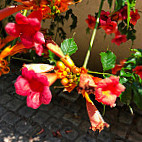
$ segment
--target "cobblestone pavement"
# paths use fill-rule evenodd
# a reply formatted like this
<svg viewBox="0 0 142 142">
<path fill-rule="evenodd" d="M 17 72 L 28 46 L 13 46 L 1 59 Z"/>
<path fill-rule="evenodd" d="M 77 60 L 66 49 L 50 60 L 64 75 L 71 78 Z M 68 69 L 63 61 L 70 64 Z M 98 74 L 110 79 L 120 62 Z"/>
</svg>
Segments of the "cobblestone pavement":
<svg viewBox="0 0 142 142">
<path fill-rule="evenodd" d="M 73 94 L 65 94 L 56 89 L 56 93 L 52 87 L 53 94 L 53 98 L 51 104 L 47 105 L 42 105 L 39 109 L 35 110 L 27 107 L 26 104 L 26 98 L 16 94 L 13 85 L 18 75 L 16 74 L 8 74 L 0 78 L 0 142 L 142 142 L 142 111 L 135 110 L 133 117 L 130 113 L 127 107 L 121 107 L 120 103 L 118 107 L 110 109 L 109 107 L 106 108 L 106 112 L 104 117 L 105 121 L 110 124 L 110 128 L 104 129 L 101 133 L 95 132 L 95 133 L 88 129 L 90 125 L 87 113 L 86 111 L 85 100 L 80 96 L 74 92 Z M 97 105 L 101 113 L 102 111 L 102 106 Z"/>
</svg>

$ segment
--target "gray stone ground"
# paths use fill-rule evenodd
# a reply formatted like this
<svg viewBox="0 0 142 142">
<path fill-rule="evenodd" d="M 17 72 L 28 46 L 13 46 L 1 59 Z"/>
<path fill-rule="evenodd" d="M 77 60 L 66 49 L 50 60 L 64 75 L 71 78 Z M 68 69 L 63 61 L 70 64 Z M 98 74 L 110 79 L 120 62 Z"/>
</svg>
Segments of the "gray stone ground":
<svg viewBox="0 0 142 142">
<path fill-rule="evenodd" d="M 133 117 L 130 113 L 128 109 L 120 104 L 119 107 L 114 108 L 110 109 L 109 107 L 106 108 L 106 112 L 104 117 L 105 121 L 110 124 L 110 128 L 104 129 L 101 133 L 95 132 L 95 133 L 88 129 L 90 125 L 88 117 L 86 110 L 85 101 L 82 97 L 75 93 L 71 94 L 64 94 L 58 90 L 52 89 L 53 94 L 53 98 L 51 104 L 47 105 L 42 105 L 39 109 L 35 110 L 31 109 L 26 106 L 26 97 L 23 97 L 16 94 L 13 85 L 19 73 L 15 74 L 9 74 L 1 77 L 0 80 L 0 142 L 142 142 L 142 112 L 136 109 Z M 98 108 L 102 113 L 102 106 L 99 105 Z"/>
</svg>

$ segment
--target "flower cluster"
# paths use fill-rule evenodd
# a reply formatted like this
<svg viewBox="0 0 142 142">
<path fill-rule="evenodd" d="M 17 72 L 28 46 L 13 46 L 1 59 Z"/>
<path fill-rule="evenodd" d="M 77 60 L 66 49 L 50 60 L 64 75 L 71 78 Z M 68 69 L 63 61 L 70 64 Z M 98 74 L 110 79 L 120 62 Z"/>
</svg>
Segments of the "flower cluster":
<svg viewBox="0 0 142 142">
<path fill-rule="evenodd" d="M 142 65 L 138 66 L 136 66 L 133 70 L 134 73 L 135 71 L 135 74 L 138 74 L 142 80 Z"/>
<path fill-rule="evenodd" d="M 120 33 L 120 31 L 118 29 L 118 22 L 121 21 L 126 20 L 127 18 L 127 6 L 124 6 L 123 8 L 118 11 L 114 13 L 106 12 L 103 10 L 101 11 L 100 15 L 99 28 L 102 28 L 105 32 L 108 35 L 114 33 L 115 35 L 115 36 L 112 40 L 111 42 L 114 43 L 119 46 L 122 42 L 123 43 L 127 41 L 126 35 Z M 130 18 L 130 23 L 134 25 L 138 22 L 137 21 L 140 17 L 139 13 L 138 15 L 138 10 L 136 9 L 135 11 L 131 10 L 130 14 L 131 20 Z M 86 23 L 87 23 L 89 28 L 92 29 L 94 29 L 96 22 L 96 17 L 89 15 L 88 14 L 88 19 L 86 19 Z"/>
<path fill-rule="evenodd" d="M 26 48 L 32 48 L 34 46 L 36 50 L 36 53 L 40 56 L 42 55 L 43 49 L 42 44 L 44 44 L 45 43 L 44 36 L 41 32 L 39 32 L 41 26 L 40 23 L 42 18 L 42 14 L 41 11 L 35 11 L 32 13 L 27 17 L 23 16 L 21 13 L 17 13 L 15 19 L 16 17 L 16 23 L 8 23 L 5 28 L 6 32 L 10 35 L 16 37 L 20 37 L 21 41 L 25 47 Z"/>
<path fill-rule="evenodd" d="M 26 53 L 30 49 L 34 49 L 40 59 L 36 61 L 34 58 L 32 58 L 37 64 L 23 64 L 22 73 L 17 79 L 14 85 L 15 85 L 16 93 L 27 98 L 27 106 L 35 109 L 39 108 L 43 104 L 47 105 L 51 102 L 52 96 L 50 87 L 57 79 L 61 82 L 60 87 L 65 91 L 71 92 L 74 89 L 85 98 L 87 111 L 91 124 L 91 129 L 94 131 L 99 130 L 99 132 L 105 128 L 103 127 L 109 127 L 109 124 L 104 121 L 100 113 L 94 103 L 96 102 L 91 100 L 90 95 L 97 101 L 104 105 L 112 107 L 116 107 L 116 100 L 119 96 L 121 101 L 130 106 L 132 98 L 137 106 L 142 108 L 139 97 L 141 97 L 142 69 L 141 61 L 142 59 L 142 50 L 135 49 L 130 51 L 137 52 L 125 60 L 121 60 L 120 64 L 116 64 L 116 57 L 114 53 L 110 51 L 104 52 L 101 53 L 101 61 L 103 68 L 103 73 L 91 71 L 87 69 L 87 64 L 89 60 L 90 53 L 93 46 L 93 41 L 95 37 L 95 33 L 97 29 L 102 28 L 107 35 L 113 34 L 116 36 L 110 41 L 118 45 L 130 39 L 128 36 L 128 30 L 135 32 L 134 27 L 140 17 L 138 10 L 126 3 L 128 7 L 122 3 L 121 8 L 116 6 L 115 11 L 111 13 L 107 11 L 102 10 L 102 7 L 104 0 L 101 0 L 99 11 L 96 17 L 89 15 L 86 21 L 90 29 L 95 29 L 92 35 L 91 42 L 82 67 L 77 67 L 71 58 L 71 55 L 77 51 L 78 47 L 73 38 L 67 39 L 63 41 L 60 48 L 50 37 L 47 37 L 47 29 L 41 29 L 41 21 L 46 18 L 53 18 L 57 22 L 61 22 L 58 18 L 59 14 L 68 10 L 68 6 L 79 2 L 82 0 L 18 0 L 14 0 L 23 4 L 14 7 L 10 7 L 0 10 L 0 20 L 14 13 L 24 9 L 24 13 L 17 13 L 15 17 L 15 22 L 8 23 L 5 28 L 8 35 L 6 38 L 0 39 L 0 49 L 3 49 L 0 53 L 0 76 L 7 73 L 11 70 L 8 66 L 10 58 L 7 59 L 8 63 L 5 58 L 22 52 Z M 64 15 L 67 20 L 69 16 L 77 21 L 76 17 L 72 14 L 72 10 L 70 10 Z M 102 78 L 93 76 L 92 73 L 104 76 Z M 127 86 L 130 86 L 131 83 L 132 89 L 127 91 Z M 104 72 L 112 69 L 112 74 Z M 131 90 L 134 94 L 133 98 L 130 93 L 126 96 Z M 127 29 L 127 33 L 123 33 L 123 29 Z M 27 16 L 27 9 L 31 13 Z M 62 25 L 64 23 L 61 14 Z M 107 2 L 111 4 L 112 0 Z M 53 65 L 45 64 L 45 63 L 50 63 Z M 55 28 L 56 23 L 53 23 Z M 126 91 L 124 94 L 125 89 L 126 87 Z M 139 87 L 139 89 L 135 89 Z"/>
</svg>

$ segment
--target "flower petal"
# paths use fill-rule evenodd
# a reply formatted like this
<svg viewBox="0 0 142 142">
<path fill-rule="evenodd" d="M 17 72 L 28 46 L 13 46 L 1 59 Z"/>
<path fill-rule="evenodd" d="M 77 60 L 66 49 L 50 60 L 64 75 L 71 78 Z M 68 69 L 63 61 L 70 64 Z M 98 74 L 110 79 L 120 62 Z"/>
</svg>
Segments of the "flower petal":
<svg viewBox="0 0 142 142">
<path fill-rule="evenodd" d="M 34 11 L 27 17 L 30 18 L 37 18 L 41 23 L 42 17 L 42 11 L 40 10 L 36 10 L 38 11 Z"/>
<path fill-rule="evenodd" d="M 27 80 L 21 76 L 19 76 L 16 81 L 14 85 L 15 85 L 16 93 L 22 96 L 27 96 L 29 93 L 31 89 L 30 90 L 29 84 Z"/>
<path fill-rule="evenodd" d="M 15 19 L 16 19 L 16 23 L 19 24 L 28 24 L 29 22 L 28 23 L 28 18 L 22 15 L 21 13 L 17 13 Z"/>
<path fill-rule="evenodd" d="M 25 47 L 25 48 L 29 48 L 28 49 L 33 47 L 34 46 L 33 37 L 31 36 L 27 36 L 21 35 L 20 37 L 21 41 Z"/>
<path fill-rule="evenodd" d="M 35 31 L 39 31 L 41 27 L 40 21 L 36 18 L 28 18 L 29 22 L 29 24 Z"/>
<path fill-rule="evenodd" d="M 49 86 L 49 82 L 47 77 L 44 75 L 39 73 L 35 73 L 34 78 L 35 79 L 39 82 L 41 82 L 43 85 L 48 86 Z"/>
<path fill-rule="evenodd" d="M 41 56 L 43 52 L 43 48 L 41 44 L 35 44 L 36 54 L 40 56 Z"/>
<path fill-rule="evenodd" d="M 37 43 L 44 44 L 45 42 L 44 35 L 40 32 L 39 31 L 35 33 L 34 37 L 34 41 Z"/>
<path fill-rule="evenodd" d="M 18 25 L 14 23 L 8 23 L 5 28 L 6 32 L 10 35 L 16 37 L 18 37 L 20 33 L 20 29 Z"/>
<path fill-rule="evenodd" d="M 21 10 L 25 8 L 24 7 L 23 5 L 19 5 L 15 6 L 10 6 L 0 10 L 0 21 L 5 18 L 16 12 Z"/>
<path fill-rule="evenodd" d="M 29 70 L 28 72 L 28 70 L 25 66 L 22 70 L 22 76 L 27 79 L 30 80 L 34 77 L 32 76 L 35 76 L 35 72 L 33 70 Z"/>
<path fill-rule="evenodd" d="M 31 92 L 31 94 L 27 96 L 27 106 L 33 108 L 33 109 L 37 109 L 41 104 L 40 99 L 40 93 L 38 92 Z"/>
<path fill-rule="evenodd" d="M 49 104 L 51 102 L 52 96 L 50 90 L 48 86 L 45 86 L 43 91 L 41 95 L 42 95 L 41 98 L 41 103 L 45 104 Z"/>
<path fill-rule="evenodd" d="M 54 66 L 47 64 L 24 64 L 23 66 L 27 68 L 29 69 L 27 70 L 34 70 L 35 73 L 41 73 L 48 72 L 54 69 Z"/>
</svg>

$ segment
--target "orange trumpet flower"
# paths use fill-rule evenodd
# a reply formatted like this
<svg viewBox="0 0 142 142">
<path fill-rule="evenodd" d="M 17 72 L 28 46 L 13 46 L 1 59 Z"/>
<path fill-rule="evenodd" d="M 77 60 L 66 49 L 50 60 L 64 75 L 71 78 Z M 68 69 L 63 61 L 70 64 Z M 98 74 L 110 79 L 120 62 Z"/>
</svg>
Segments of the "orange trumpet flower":
<svg viewBox="0 0 142 142">
<path fill-rule="evenodd" d="M 0 49 L 1 49 L 9 42 L 15 39 L 17 37 L 10 36 L 8 36 L 4 39 L 0 39 Z"/>
<path fill-rule="evenodd" d="M 13 46 L 14 47 L 9 46 L 7 47 L 2 51 L 0 55 L 0 59 L 2 59 L 8 56 L 12 56 L 13 55 L 23 51 L 24 49 L 25 51 L 25 46 L 21 43 L 19 43 Z"/>
<path fill-rule="evenodd" d="M 1 10 L 0 11 L 0 21 L 14 13 L 15 13 L 25 8 L 25 6 L 23 5 L 18 5 L 16 6 L 10 6 L 5 8 Z"/>
</svg>

